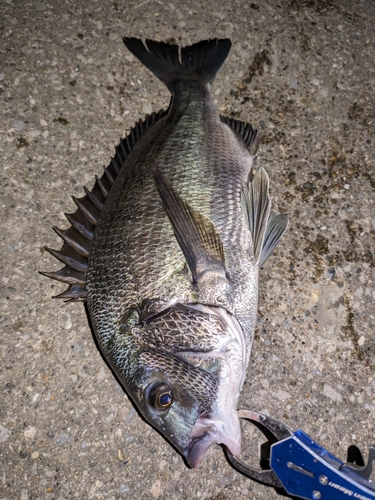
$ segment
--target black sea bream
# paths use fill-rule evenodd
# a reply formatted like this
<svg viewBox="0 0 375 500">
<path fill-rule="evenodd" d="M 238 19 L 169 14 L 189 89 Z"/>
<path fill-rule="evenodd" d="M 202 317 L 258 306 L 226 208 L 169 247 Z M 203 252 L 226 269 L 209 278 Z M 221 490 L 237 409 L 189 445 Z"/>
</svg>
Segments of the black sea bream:
<svg viewBox="0 0 375 500">
<path fill-rule="evenodd" d="M 229 53 L 231 42 L 225 39 L 205 41 L 183 48 L 160 42 L 124 38 L 125 46 L 167 86 L 173 96 L 168 109 L 151 115 L 138 122 L 117 148 L 114 159 L 91 191 L 86 189 L 86 196 L 75 200 L 79 210 L 67 216 L 72 227 L 67 230 L 56 230 L 65 242 L 61 251 L 48 250 L 67 266 L 60 271 L 46 274 L 71 285 L 59 297 L 86 301 L 94 332 L 103 355 L 146 420 L 163 434 L 184 456 L 192 468 L 198 464 L 212 443 L 224 443 L 234 456 L 240 453 L 241 433 L 236 409 L 248 364 L 256 319 L 259 269 L 276 246 L 287 225 L 287 216 L 271 213 L 268 189 L 268 177 L 263 168 L 255 169 L 254 163 L 259 137 L 249 124 L 220 116 L 215 108 L 210 89 L 215 76 Z"/>
</svg>

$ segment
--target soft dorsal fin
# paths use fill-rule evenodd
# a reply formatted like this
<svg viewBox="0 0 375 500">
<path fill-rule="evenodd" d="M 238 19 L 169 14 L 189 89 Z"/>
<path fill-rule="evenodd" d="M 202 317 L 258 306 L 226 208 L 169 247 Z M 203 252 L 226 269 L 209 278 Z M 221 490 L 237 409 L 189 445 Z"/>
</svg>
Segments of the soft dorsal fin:
<svg viewBox="0 0 375 500">
<path fill-rule="evenodd" d="M 234 118 L 225 117 L 220 115 L 221 121 L 227 125 L 237 134 L 241 136 L 248 150 L 252 156 L 256 156 L 259 147 L 260 137 L 259 133 L 249 124 L 242 121 L 233 119 Z"/>
<path fill-rule="evenodd" d="M 199 282 L 200 277 L 207 272 L 219 273 L 225 277 L 225 262 L 223 246 L 220 236 L 212 222 L 194 209 L 179 196 L 162 173 L 159 167 L 155 165 L 154 172 L 155 184 L 157 188 L 165 211 L 173 227 L 176 238 L 191 271 L 194 282 Z"/>
<path fill-rule="evenodd" d="M 68 289 L 55 297 L 73 300 L 85 300 L 86 294 L 86 276 L 89 253 L 89 246 L 94 234 L 96 224 L 102 208 L 114 181 L 123 165 L 125 160 L 138 142 L 159 120 L 167 114 L 167 110 L 162 110 L 157 113 L 153 113 L 136 123 L 129 133 L 116 148 L 116 154 L 100 178 L 97 177 L 92 191 L 85 188 L 86 195 L 81 198 L 72 198 L 78 208 L 73 214 L 65 214 L 71 225 L 66 231 L 54 228 L 57 233 L 64 241 L 63 247 L 58 251 L 46 247 L 47 251 L 67 266 L 56 272 L 42 272 L 43 275 L 68 284 Z"/>
<path fill-rule="evenodd" d="M 258 266 L 262 266 L 279 242 L 282 235 L 286 229 L 288 221 L 288 216 L 284 214 L 276 214 L 270 211 L 271 205 L 269 194 L 269 181 L 268 176 L 264 169 L 260 168 L 256 172 L 251 181 L 249 180 L 243 190 L 241 197 L 241 202 L 252 238 L 254 259 Z"/>
</svg>

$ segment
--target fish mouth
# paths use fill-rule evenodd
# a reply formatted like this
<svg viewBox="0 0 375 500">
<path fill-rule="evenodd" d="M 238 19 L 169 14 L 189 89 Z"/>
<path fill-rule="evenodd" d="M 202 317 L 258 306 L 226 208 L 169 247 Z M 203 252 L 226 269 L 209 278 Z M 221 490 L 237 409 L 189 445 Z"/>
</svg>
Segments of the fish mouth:
<svg viewBox="0 0 375 500">
<path fill-rule="evenodd" d="M 214 443 L 226 445 L 232 455 L 237 456 L 241 453 L 241 431 L 238 417 L 236 412 L 235 418 L 232 418 L 229 422 L 225 422 L 202 417 L 198 417 L 198 419 L 192 430 L 188 443 L 183 453 L 190 467 L 196 468 L 205 455 L 209 447 Z"/>
</svg>

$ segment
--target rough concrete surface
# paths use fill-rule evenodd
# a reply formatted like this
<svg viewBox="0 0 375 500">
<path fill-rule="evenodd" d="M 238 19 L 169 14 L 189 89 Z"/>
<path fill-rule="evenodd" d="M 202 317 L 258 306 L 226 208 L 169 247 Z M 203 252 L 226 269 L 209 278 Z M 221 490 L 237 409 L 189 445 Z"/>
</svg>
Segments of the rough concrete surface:
<svg viewBox="0 0 375 500">
<path fill-rule="evenodd" d="M 290 215 L 290 226 L 280 245 L 261 273 L 258 329 L 240 405 L 271 414 L 294 429 L 301 428 L 345 461 L 347 445 L 355 443 L 365 451 L 375 440 L 374 248 L 375 128 L 375 5 L 373 1 L 256 0 L 196 2 L 191 0 L 3 1 L 0 12 L 1 230 L 0 499 L 188 499 L 277 499 L 279 494 L 236 473 L 228 464 L 219 446 L 213 446 L 197 470 L 190 470 L 170 445 L 140 418 L 97 351 L 82 304 L 67 304 L 50 298 L 65 288 L 38 274 L 38 270 L 56 270 L 60 266 L 42 247 L 60 248 L 61 244 L 51 226 L 68 227 L 63 213 L 75 211 L 70 195 L 83 196 L 83 185 L 93 186 L 94 175 L 107 165 L 121 136 L 144 114 L 168 105 L 168 91 L 127 51 L 122 42 L 123 35 L 174 41 L 183 46 L 209 37 L 230 37 L 234 46 L 212 89 L 220 112 L 252 123 L 263 134 L 258 163 L 269 171 L 274 208 Z M 257 464 L 257 444 L 261 437 L 255 437 L 253 464 Z"/>
</svg>

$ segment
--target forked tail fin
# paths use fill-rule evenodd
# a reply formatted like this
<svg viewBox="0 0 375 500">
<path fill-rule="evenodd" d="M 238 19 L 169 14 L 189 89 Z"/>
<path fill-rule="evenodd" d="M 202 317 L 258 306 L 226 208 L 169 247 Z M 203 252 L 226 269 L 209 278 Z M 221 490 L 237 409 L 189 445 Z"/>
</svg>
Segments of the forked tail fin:
<svg viewBox="0 0 375 500">
<path fill-rule="evenodd" d="M 224 62 L 231 48 L 231 43 L 229 39 L 217 39 L 199 42 L 193 45 L 179 49 L 178 45 L 171 45 L 164 42 L 159 42 L 146 40 L 146 46 L 140 39 L 124 37 L 123 40 L 127 48 L 172 91 L 174 83 L 178 80 L 183 79 L 201 79 L 210 83 L 214 81 L 217 73 Z"/>
</svg>

